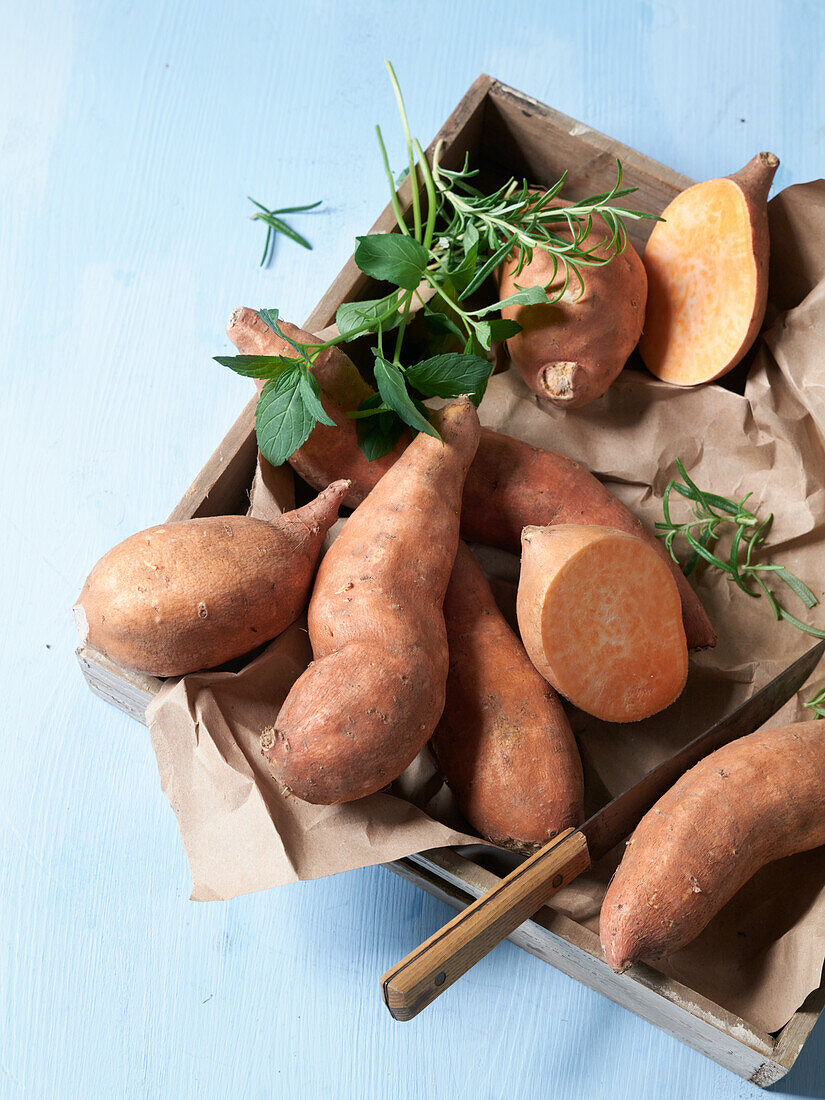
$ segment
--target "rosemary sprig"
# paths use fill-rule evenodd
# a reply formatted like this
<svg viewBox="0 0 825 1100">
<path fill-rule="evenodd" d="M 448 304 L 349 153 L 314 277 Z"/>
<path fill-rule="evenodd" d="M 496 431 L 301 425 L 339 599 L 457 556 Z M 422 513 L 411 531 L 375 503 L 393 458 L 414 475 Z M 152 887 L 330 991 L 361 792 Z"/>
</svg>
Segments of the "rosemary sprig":
<svg viewBox="0 0 825 1100">
<path fill-rule="evenodd" d="M 751 493 L 737 502 L 719 495 L 702 491 L 689 477 L 681 460 L 676 458 L 676 466 L 683 482 L 672 479 L 666 486 L 663 498 L 664 521 L 657 522 L 658 537 L 662 538 L 673 560 L 681 564 L 673 546 L 677 537 L 685 538 L 692 551 L 683 568 L 684 575 L 689 575 L 701 561 L 724 571 L 742 591 L 753 597 L 765 596 L 775 617 L 814 637 L 825 638 L 825 630 L 805 623 L 789 612 L 766 585 L 764 577 L 770 575 L 785 584 L 809 610 L 820 602 L 810 588 L 783 566 L 771 561 L 760 562 L 753 559 L 763 545 L 772 524 L 773 513 L 762 519 L 745 507 Z M 693 518 L 684 522 L 676 522 L 671 515 L 671 496 L 673 492 L 691 501 Z M 724 532 L 733 530 L 728 558 L 722 558 L 712 551 Z"/>
<path fill-rule="evenodd" d="M 459 300 L 468 297 L 511 251 L 517 254 L 516 277 L 532 259 L 536 247 L 546 251 L 553 260 L 553 274 L 546 286 L 554 282 L 561 266 L 564 271 L 564 283 L 551 300 L 559 300 L 566 291 L 572 274 L 583 290 L 582 267 L 604 266 L 625 249 L 627 242 L 625 220 L 653 219 L 655 215 L 612 204 L 637 189 L 622 187 L 622 165 L 617 159 L 617 181 L 611 190 L 567 206 L 551 206 L 563 187 L 567 173 L 543 192 L 532 191 L 527 182 L 511 179 L 491 195 L 486 195 L 467 182 L 479 173 L 470 169 L 466 160 L 462 170 L 450 171 L 440 165 L 441 145 L 436 148 L 432 172 L 438 192 L 438 213 L 445 222 L 441 247 L 449 249 L 450 242 L 461 239 L 471 226 L 476 231 L 490 259 L 461 294 Z M 610 231 L 609 239 L 597 238 L 590 243 L 595 216 L 604 221 Z M 558 234 L 558 227 L 566 227 L 570 234 L 570 241 Z"/>
<path fill-rule="evenodd" d="M 312 245 L 301 235 L 277 215 L 308 211 L 316 208 L 321 205 L 322 199 L 315 203 L 271 210 L 248 196 L 249 201 L 259 208 L 257 212 L 251 216 L 250 220 L 261 220 L 268 226 L 264 248 L 259 266 L 264 267 L 270 254 L 270 247 L 275 234 L 279 233 L 287 237 L 308 250 L 312 250 Z"/>
<path fill-rule="evenodd" d="M 304 440 L 318 418 L 304 371 L 322 349 L 371 333 L 374 338 L 376 396 L 347 414 L 356 420 L 361 451 L 372 460 L 392 449 L 404 425 L 412 429 L 433 432 L 421 399 L 469 394 L 480 403 L 490 374 L 492 345 L 521 331 L 518 322 L 499 316 L 503 305 L 548 303 L 564 295 L 573 280 L 584 290 L 584 269 L 608 263 L 627 246 L 626 221 L 656 217 L 620 204 L 635 189 L 622 187 L 622 166 L 617 160 L 617 180 L 610 190 L 562 207 L 554 205 L 566 176 L 541 193 L 512 178 L 488 195 L 475 186 L 476 172 L 466 163 L 457 171 L 441 165 L 441 149 L 436 149 L 432 166 L 410 130 L 403 98 L 392 64 L 386 62 L 405 139 L 407 165 L 401 178 L 410 177 L 412 202 L 410 223 L 403 212 L 380 127 L 376 129 L 398 231 L 358 238 L 354 260 L 363 273 L 392 288 L 380 299 L 344 303 L 335 314 L 339 334 L 322 344 L 292 345 L 299 358 L 257 357 L 254 367 L 243 356 L 221 357 L 219 361 L 242 374 L 261 369 L 270 389 L 264 391 L 266 416 L 258 412 L 258 446 L 271 463 L 282 461 L 297 439 Z M 508 255 L 514 253 L 519 274 L 540 248 L 552 258 L 552 275 L 545 285 L 519 288 L 505 299 L 473 308 L 470 298 Z M 416 363 L 405 362 L 405 336 L 414 304 L 418 304 L 431 347 L 430 357 Z M 319 205 L 269 211 L 257 202 L 258 211 L 252 218 L 266 222 L 268 230 L 262 265 L 268 256 L 272 234 L 279 231 L 306 247 L 310 245 L 278 216 Z M 592 233 L 597 220 L 607 225 L 609 233 Z M 265 311 L 278 332 L 277 311 Z M 425 303 L 419 288 L 431 291 Z"/>
<path fill-rule="evenodd" d="M 814 720 L 825 718 L 825 686 L 803 705 L 814 712 Z"/>
</svg>

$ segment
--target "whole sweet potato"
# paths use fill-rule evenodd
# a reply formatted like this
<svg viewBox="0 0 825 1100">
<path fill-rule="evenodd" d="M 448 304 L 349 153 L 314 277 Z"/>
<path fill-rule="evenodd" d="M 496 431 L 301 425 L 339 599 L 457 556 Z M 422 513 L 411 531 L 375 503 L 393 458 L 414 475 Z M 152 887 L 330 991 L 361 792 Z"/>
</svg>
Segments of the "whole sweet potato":
<svg viewBox="0 0 825 1100">
<path fill-rule="evenodd" d="M 431 741 L 439 764 L 466 818 L 482 836 L 497 844 L 526 852 L 544 843 L 564 829 L 581 824 L 583 796 L 582 768 L 575 739 L 556 693 L 534 669 L 524 649 L 497 606 L 486 578 L 468 547 L 461 542 L 443 606 L 449 649 L 449 671 L 444 712 Z"/>
<path fill-rule="evenodd" d="M 645 267 L 629 240 L 621 253 L 612 256 L 609 229 L 600 219 L 595 219 L 585 247 L 593 250 L 593 258 L 609 260 L 600 266 L 584 266 L 581 273 L 583 286 L 571 275 L 561 297 L 553 303 L 505 306 L 501 316 L 518 322 L 523 330 L 507 340 L 507 350 L 512 363 L 535 394 L 562 408 L 579 408 L 601 396 L 620 373 L 639 340 L 644 323 L 647 286 Z M 554 279 L 553 259 L 546 251 L 536 247 L 530 262 L 517 272 L 517 257 L 510 257 L 499 270 L 499 291 L 502 299 L 515 293 L 521 287 L 544 286 L 552 299 L 565 285 L 565 271 L 560 264 Z M 565 240 L 573 240 L 569 228 L 560 225 L 555 232 Z"/>
<path fill-rule="evenodd" d="M 221 664 L 277 636 L 298 617 L 306 605 L 321 545 L 349 488 L 348 480 L 334 482 L 312 502 L 269 523 L 243 516 L 210 517 L 163 524 L 131 536 L 107 553 L 91 571 L 74 611 L 81 638 L 122 666 L 159 677 L 180 675 Z"/>
<path fill-rule="evenodd" d="M 679 589 L 689 649 L 715 646 L 716 633 L 689 582 L 658 541 L 633 514 L 578 462 L 482 427 L 478 451 L 466 479 L 461 516 L 461 532 L 466 539 L 520 553 L 523 527 L 559 523 L 593 524 L 621 529 L 646 541 L 667 562 Z M 355 422 L 345 416 L 373 393 L 347 355 L 335 346 L 320 353 L 313 368 L 320 385 L 324 407 L 336 424 L 335 429 L 317 424 L 306 443 L 289 460 L 298 474 L 316 488 L 334 477 L 347 477 L 353 483 L 346 503 L 358 505 L 403 452 L 411 436 L 404 432 L 392 453 L 370 463 L 359 450 Z M 242 354 L 294 355 L 292 349 L 272 331 L 252 308 L 240 308 L 233 313 L 227 325 L 228 335 Z M 290 337 L 309 343 L 315 338 L 294 326 L 282 323 Z"/>
<path fill-rule="evenodd" d="M 624 532 L 591 526 L 558 525 L 549 527 L 526 527 L 522 537 L 523 550 L 517 600 L 518 623 L 525 647 L 536 668 L 553 687 L 582 710 L 610 723 L 640 721 L 671 705 L 684 689 L 688 668 L 688 656 L 678 594 L 671 573 L 657 554 Z"/>
<path fill-rule="evenodd" d="M 262 733 L 261 746 L 276 778 L 293 793 L 309 803 L 336 804 L 371 794 L 396 778 L 426 744 L 443 710 L 449 658 L 442 606 L 458 544 L 461 495 L 466 474 L 478 444 L 479 428 L 476 410 L 468 398 L 451 403 L 433 418 L 444 442 L 420 433 L 350 518 L 322 562 L 310 602 L 308 627 L 315 661 L 294 684 L 273 726 Z"/>
<path fill-rule="evenodd" d="M 686 773 L 643 818 L 633 834 L 602 904 L 599 933 L 607 962 L 618 973 L 640 959 L 654 960 L 674 953 L 694 939 L 729 900 L 761 867 L 772 861 L 825 844 L 825 723 L 813 721 L 759 731 L 720 748 Z"/>
</svg>

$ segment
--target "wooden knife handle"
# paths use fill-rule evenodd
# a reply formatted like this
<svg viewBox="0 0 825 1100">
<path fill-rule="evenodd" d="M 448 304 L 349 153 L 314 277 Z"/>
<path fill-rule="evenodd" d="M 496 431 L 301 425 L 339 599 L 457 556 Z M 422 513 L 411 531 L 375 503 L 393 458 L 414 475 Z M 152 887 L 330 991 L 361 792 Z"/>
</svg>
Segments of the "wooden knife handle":
<svg viewBox="0 0 825 1100">
<path fill-rule="evenodd" d="M 476 900 L 399 963 L 384 974 L 381 981 L 383 999 L 394 1019 L 405 1021 L 414 1017 L 514 930 L 535 913 L 560 889 L 590 867 L 590 858 L 586 839 L 580 831 L 567 830 L 548 843 L 503 879 L 499 884 Z"/>
</svg>

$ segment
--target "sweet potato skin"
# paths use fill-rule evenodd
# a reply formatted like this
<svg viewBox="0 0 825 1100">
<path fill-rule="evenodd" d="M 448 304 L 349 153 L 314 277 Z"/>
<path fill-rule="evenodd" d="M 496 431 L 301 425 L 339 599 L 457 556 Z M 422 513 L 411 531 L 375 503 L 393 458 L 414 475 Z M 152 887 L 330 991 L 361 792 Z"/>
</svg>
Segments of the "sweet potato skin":
<svg viewBox="0 0 825 1100">
<path fill-rule="evenodd" d="M 520 553 L 522 528 L 532 524 L 541 526 L 557 523 L 595 524 L 624 530 L 646 541 L 666 560 L 679 588 L 688 643 L 692 650 L 716 645 L 715 632 L 694 590 L 660 543 L 628 509 L 584 467 L 570 459 L 482 427 L 477 453 L 466 479 L 460 526 L 465 539 Z M 349 477 L 353 484 L 346 503 L 354 506 L 361 502 L 409 444 L 409 434 L 404 432 L 394 450 L 384 458 L 368 463 L 358 447 L 355 423 L 345 416 L 373 392 L 363 380 L 354 364 L 338 347 L 320 354 L 314 369 L 320 385 L 324 407 L 338 426 L 334 429 L 319 425 L 289 461 L 298 474 L 316 488 L 334 477 Z M 292 354 L 290 347 L 268 328 L 253 309 L 241 308 L 232 313 L 226 331 L 241 354 Z M 293 338 L 311 343 L 313 336 L 285 322 L 285 331 Z"/>
<path fill-rule="evenodd" d="M 501 317 L 518 321 L 523 330 L 506 341 L 510 360 L 531 390 L 543 399 L 561 408 L 582 408 L 601 396 L 618 376 L 638 342 L 643 328 L 647 295 L 647 277 L 643 263 L 629 240 L 624 250 L 602 266 L 582 268 L 583 290 L 575 278 L 571 278 L 561 299 L 551 304 L 505 306 Z M 563 268 L 554 279 L 552 257 L 537 247 L 530 262 L 517 273 L 517 257 L 510 257 L 499 270 L 499 289 L 502 299 L 513 294 L 521 287 L 546 286 L 551 298 L 565 286 Z M 587 242 L 598 259 L 611 257 L 608 227 L 596 218 Z M 570 230 L 559 226 L 558 235 L 570 241 Z"/>
<path fill-rule="evenodd" d="M 159 677 L 181 675 L 220 664 L 245 653 L 284 631 L 305 608 L 322 543 L 350 486 L 348 480 L 337 481 L 304 507 L 285 514 L 271 523 L 243 516 L 209 517 L 164 524 L 133 535 L 107 553 L 91 571 L 74 610 L 82 639 L 124 667 Z"/>
<path fill-rule="evenodd" d="M 600 921 L 600 937 L 608 964 L 618 973 L 640 959 L 654 960 L 674 953 L 692 941 L 727 902 L 766 863 L 825 844 L 825 723 L 813 721 L 759 731 L 720 748 L 686 773 L 643 818 L 633 834 L 603 902 Z"/>
<path fill-rule="evenodd" d="M 777 156 L 765 152 L 757 154 L 744 168 L 730 176 L 693 185 L 675 198 L 663 212 L 664 221 L 654 226 L 643 256 L 649 284 L 645 326 L 638 349 L 652 374 L 672 384 L 688 386 L 713 381 L 725 375 L 741 361 L 758 335 L 766 311 L 770 246 L 767 204 L 769 190 L 779 163 Z M 750 311 L 734 325 L 730 318 L 703 311 L 702 295 L 715 294 L 717 302 L 725 300 L 717 282 L 720 271 L 727 273 L 738 270 L 738 276 L 729 289 L 729 294 L 750 295 Z M 708 255 L 694 246 L 692 258 L 699 264 L 692 286 L 685 283 L 685 248 L 679 249 L 677 224 L 688 225 L 701 236 L 712 222 L 715 230 L 708 238 Z M 742 241 L 726 240 L 724 227 L 719 226 L 721 207 L 733 206 L 744 225 L 738 228 Z M 701 356 L 712 335 L 718 340 L 721 332 L 724 342 L 705 363 Z M 723 252 L 720 258 L 712 259 L 714 250 Z M 682 341 L 686 344 L 681 353 L 677 344 Z"/>
<path fill-rule="evenodd" d="M 640 721 L 672 704 L 684 689 L 688 668 L 688 656 L 676 585 L 661 559 L 624 532 L 591 526 L 559 525 L 548 527 L 526 527 L 522 537 L 522 561 L 517 597 L 517 617 L 524 646 L 535 668 L 555 689 L 582 710 L 608 723 Z"/>
<path fill-rule="evenodd" d="M 466 397 L 446 407 L 434 417 L 444 442 L 420 433 L 352 516 L 322 562 L 311 599 L 308 622 L 314 662 L 293 686 L 274 724 L 261 735 L 261 747 L 278 781 L 299 798 L 316 804 L 338 804 L 373 793 L 397 777 L 427 743 L 443 709 L 449 658 L 442 606 L 458 544 L 462 486 L 479 439 L 478 413 Z"/>
<path fill-rule="evenodd" d="M 496 605 L 490 586 L 469 548 L 461 542 L 443 606 L 449 649 L 449 667 L 445 709 L 431 741 L 436 757 L 464 815 L 480 835 L 501 846 L 529 852 L 565 829 L 580 824 L 583 816 L 583 780 L 581 763 L 574 737 L 558 696 L 534 669 L 521 644 Z"/>
</svg>

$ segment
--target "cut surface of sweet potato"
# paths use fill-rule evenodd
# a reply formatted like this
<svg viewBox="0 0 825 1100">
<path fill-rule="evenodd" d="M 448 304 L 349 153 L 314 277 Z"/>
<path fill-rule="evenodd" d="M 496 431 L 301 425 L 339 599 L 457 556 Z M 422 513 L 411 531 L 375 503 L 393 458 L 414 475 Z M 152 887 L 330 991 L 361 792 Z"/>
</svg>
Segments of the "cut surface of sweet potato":
<svg viewBox="0 0 825 1100">
<path fill-rule="evenodd" d="M 653 550 L 623 532 L 574 524 L 542 528 L 525 527 L 517 606 L 518 620 L 525 647 L 537 670 L 563 695 L 585 712 L 608 722 L 639 721 L 667 707 L 680 695 L 686 681 L 688 657 L 677 588 L 666 564 Z"/>
<path fill-rule="evenodd" d="M 675 198 L 662 213 L 663 221 L 654 226 L 643 256 L 648 278 L 648 294 L 644 330 L 638 347 L 651 373 L 667 382 L 687 386 L 715 380 L 734 367 L 752 345 L 764 317 L 767 298 L 769 248 L 767 202 L 769 188 L 779 162 L 772 153 L 760 153 L 737 174 L 693 185 Z"/>
</svg>

